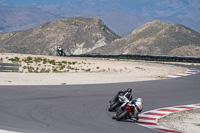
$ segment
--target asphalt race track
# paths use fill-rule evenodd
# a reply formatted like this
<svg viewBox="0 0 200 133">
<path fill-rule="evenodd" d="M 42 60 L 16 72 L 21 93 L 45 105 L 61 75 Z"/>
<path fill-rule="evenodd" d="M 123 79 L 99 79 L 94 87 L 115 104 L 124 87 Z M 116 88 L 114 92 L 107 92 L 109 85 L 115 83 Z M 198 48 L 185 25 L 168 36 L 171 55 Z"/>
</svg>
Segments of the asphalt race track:
<svg viewBox="0 0 200 133">
<path fill-rule="evenodd" d="M 133 122 L 119 122 L 111 119 L 113 113 L 107 112 L 108 102 L 119 90 L 126 89 L 130 87 L 133 88 L 133 98 L 141 97 L 144 101 L 144 111 L 146 111 L 158 108 L 180 105 L 200 103 L 200 73 L 179 78 L 150 81 L 126 83 L 122 83 L 89 85 L 76 85 L 68 86 L 70 85 L 48 86 L 0 86 L 0 129 L 28 133 L 119 133 L 123 132 L 146 133 L 154 133 L 160 132 L 137 125 Z M 200 69 L 200 67 L 191 66 L 193 68 Z"/>
</svg>

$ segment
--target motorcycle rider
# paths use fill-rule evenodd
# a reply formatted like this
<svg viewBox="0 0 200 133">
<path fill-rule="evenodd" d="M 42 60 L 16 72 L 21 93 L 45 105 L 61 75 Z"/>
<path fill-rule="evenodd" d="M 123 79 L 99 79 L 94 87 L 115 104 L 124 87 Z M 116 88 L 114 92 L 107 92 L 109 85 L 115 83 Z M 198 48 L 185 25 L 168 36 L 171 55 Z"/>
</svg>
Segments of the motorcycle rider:
<svg viewBox="0 0 200 133">
<path fill-rule="evenodd" d="M 135 108 L 134 109 L 134 118 L 137 120 L 139 120 L 139 114 L 142 112 L 143 108 L 143 102 L 142 98 L 137 98 L 136 100 L 132 100 L 123 104 L 122 105 L 119 109 L 122 110 L 124 110 L 126 107 L 128 103 L 129 103 L 133 104 Z M 116 116 L 116 113 L 113 117 L 114 120 Z"/>
<path fill-rule="evenodd" d="M 64 52 L 62 48 L 59 46 L 58 45 L 57 51 L 59 56 L 62 56 L 63 51 Z M 60 53 L 61 53 L 61 54 L 60 55 Z"/>
<path fill-rule="evenodd" d="M 117 99 L 119 95 L 122 96 L 126 96 L 129 101 L 132 100 L 132 94 L 131 96 L 132 90 L 131 88 L 128 88 L 126 91 L 122 90 L 117 93 L 113 99 L 108 102 L 111 103 L 113 101 L 117 100 Z"/>
</svg>

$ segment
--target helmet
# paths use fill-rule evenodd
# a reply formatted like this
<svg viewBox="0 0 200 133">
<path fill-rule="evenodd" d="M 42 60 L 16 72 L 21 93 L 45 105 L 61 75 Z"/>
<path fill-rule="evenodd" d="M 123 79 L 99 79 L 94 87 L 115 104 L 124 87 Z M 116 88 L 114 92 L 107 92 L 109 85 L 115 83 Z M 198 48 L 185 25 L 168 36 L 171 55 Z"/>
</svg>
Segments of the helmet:
<svg viewBox="0 0 200 133">
<path fill-rule="evenodd" d="M 129 88 L 128 87 L 127 92 L 131 93 L 133 91 L 131 90 L 133 89 Z"/>
<path fill-rule="evenodd" d="M 138 108 L 138 111 L 141 112 L 143 108 L 143 102 L 142 98 L 137 98 L 136 101 L 136 103 L 135 103 Z"/>
<path fill-rule="evenodd" d="M 143 102 L 142 98 L 137 98 L 136 101 L 140 102 L 144 103 Z"/>
</svg>

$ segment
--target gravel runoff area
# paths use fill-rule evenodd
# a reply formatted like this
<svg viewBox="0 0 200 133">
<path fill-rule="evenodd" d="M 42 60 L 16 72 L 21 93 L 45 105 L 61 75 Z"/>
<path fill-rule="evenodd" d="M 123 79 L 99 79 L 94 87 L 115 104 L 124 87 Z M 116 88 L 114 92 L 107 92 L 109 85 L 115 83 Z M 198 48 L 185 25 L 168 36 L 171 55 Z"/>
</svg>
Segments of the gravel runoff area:
<svg viewBox="0 0 200 133">
<path fill-rule="evenodd" d="M 186 68 L 182 68 L 177 66 L 154 63 L 126 60 L 101 59 L 87 58 L 58 57 L 52 56 L 31 55 L 0 53 L 0 62 L 7 63 L 16 62 L 20 64 L 19 72 L 0 72 L 0 85 L 60 85 L 83 84 L 111 83 L 122 82 L 129 82 L 151 80 L 156 80 L 160 79 L 164 76 L 181 73 L 186 71 Z M 191 133 L 195 133 L 200 132 L 200 110 L 198 109 L 191 110 L 175 113 L 171 115 L 165 117 L 159 120 L 159 124 L 170 128 L 184 132 Z M 13 133 L 15 132 L 0 130 L 0 133 Z"/>
<path fill-rule="evenodd" d="M 200 108 L 195 109 L 189 110 L 188 110 L 170 114 L 164 117 L 159 119 L 158 122 L 159 125 L 162 126 L 172 129 L 176 131 L 178 131 L 186 133 L 200 133 Z"/>
</svg>

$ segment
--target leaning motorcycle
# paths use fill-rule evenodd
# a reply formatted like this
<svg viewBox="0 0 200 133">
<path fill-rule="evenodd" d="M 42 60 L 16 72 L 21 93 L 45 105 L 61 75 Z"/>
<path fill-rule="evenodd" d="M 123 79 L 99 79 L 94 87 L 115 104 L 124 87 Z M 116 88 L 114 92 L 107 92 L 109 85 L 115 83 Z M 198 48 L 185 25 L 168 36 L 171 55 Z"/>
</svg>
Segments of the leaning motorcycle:
<svg viewBox="0 0 200 133">
<path fill-rule="evenodd" d="M 134 116 L 135 109 L 135 105 L 131 103 L 127 103 L 127 104 L 124 110 L 121 109 L 117 110 L 115 118 L 118 122 L 119 121 L 133 118 L 132 116 Z"/>
<path fill-rule="evenodd" d="M 113 101 L 111 101 L 110 106 L 108 110 L 109 112 L 110 110 L 110 112 L 114 110 L 123 104 L 123 103 L 128 102 L 129 102 L 128 98 L 124 95 L 119 95 L 117 99 Z"/>
</svg>

